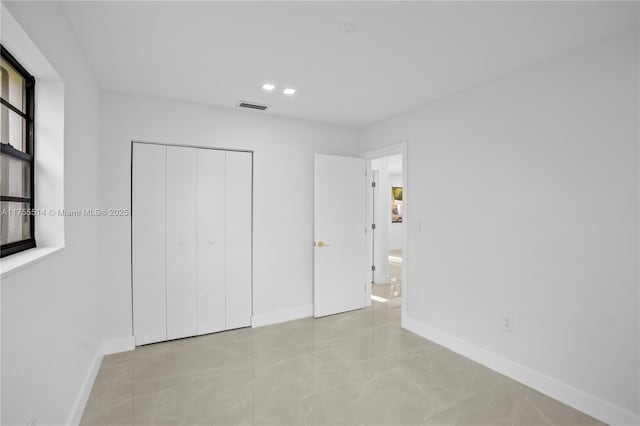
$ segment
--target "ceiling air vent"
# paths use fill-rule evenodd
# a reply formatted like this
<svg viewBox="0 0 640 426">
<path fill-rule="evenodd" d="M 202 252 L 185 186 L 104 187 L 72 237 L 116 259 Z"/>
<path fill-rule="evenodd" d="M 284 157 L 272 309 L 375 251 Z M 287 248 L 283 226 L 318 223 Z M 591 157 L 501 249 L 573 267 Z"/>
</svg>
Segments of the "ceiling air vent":
<svg viewBox="0 0 640 426">
<path fill-rule="evenodd" d="M 268 107 L 267 105 L 263 105 L 254 103 L 244 102 L 240 102 L 238 105 L 239 108 L 244 108 L 262 111 L 266 110 Z"/>
</svg>

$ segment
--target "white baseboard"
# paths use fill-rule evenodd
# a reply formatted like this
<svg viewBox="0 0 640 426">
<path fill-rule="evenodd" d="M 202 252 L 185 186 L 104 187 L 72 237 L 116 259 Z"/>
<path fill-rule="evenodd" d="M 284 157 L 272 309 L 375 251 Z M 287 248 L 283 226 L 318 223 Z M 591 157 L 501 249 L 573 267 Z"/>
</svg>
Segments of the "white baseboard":
<svg viewBox="0 0 640 426">
<path fill-rule="evenodd" d="M 82 384 L 71 411 L 66 424 L 72 426 L 79 425 L 80 421 L 88 400 L 100 366 L 104 355 L 127 351 L 135 349 L 135 341 L 132 335 L 127 337 L 107 340 L 102 342 L 98 349 Z"/>
<path fill-rule="evenodd" d="M 405 317 L 401 325 L 408 330 L 496 371 L 595 418 L 611 425 L 624 426 L 640 424 L 640 418 L 635 414 L 597 397 L 537 371 L 517 363 L 452 335 L 411 318 Z"/>
<path fill-rule="evenodd" d="M 118 338 L 106 340 L 103 343 L 103 354 L 106 355 L 123 352 L 130 351 L 135 349 L 135 340 L 134 336 L 128 336 L 126 337 Z"/>
<path fill-rule="evenodd" d="M 313 304 L 298 307 L 262 314 L 252 316 L 252 327 L 257 327 L 289 321 L 302 318 L 313 316 Z"/>
<path fill-rule="evenodd" d="M 80 421 L 88 400 L 100 366 L 103 358 L 102 348 L 99 348 L 88 370 L 79 392 L 77 396 L 66 424 L 70 426 L 75 426 L 80 424 Z"/>
</svg>

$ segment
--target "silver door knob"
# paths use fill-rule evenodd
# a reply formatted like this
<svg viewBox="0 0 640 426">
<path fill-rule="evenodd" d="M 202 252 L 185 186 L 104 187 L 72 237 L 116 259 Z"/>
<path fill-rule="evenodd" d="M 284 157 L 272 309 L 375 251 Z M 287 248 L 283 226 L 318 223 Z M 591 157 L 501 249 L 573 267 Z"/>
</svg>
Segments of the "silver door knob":
<svg viewBox="0 0 640 426">
<path fill-rule="evenodd" d="M 183 240 L 179 240 L 181 241 L 178 241 L 178 245 L 181 247 L 184 245 L 184 241 Z"/>
<path fill-rule="evenodd" d="M 214 244 L 214 240 L 213 239 L 209 239 L 208 242 L 208 243 L 210 246 Z"/>
</svg>

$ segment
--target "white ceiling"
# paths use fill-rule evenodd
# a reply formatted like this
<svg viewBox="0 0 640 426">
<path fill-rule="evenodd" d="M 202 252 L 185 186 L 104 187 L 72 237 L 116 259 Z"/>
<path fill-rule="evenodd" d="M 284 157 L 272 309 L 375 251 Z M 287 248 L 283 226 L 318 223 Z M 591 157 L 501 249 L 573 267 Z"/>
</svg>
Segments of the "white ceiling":
<svg viewBox="0 0 640 426">
<path fill-rule="evenodd" d="M 638 25 L 638 2 L 278 2 L 104 2 L 80 1 L 61 4 L 102 88 L 106 90 L 150 95 L 234 108 L 240 100 L 271 104 L 269 113 L 355 127 L 362 127 L 416 106 L 491 79 L 588 42 Z M 260 86 L 265 82 L 274 82 L 280 90 L 286 85 L 298 89 L 294 96 L 286 97 L 279 93 L 264 93 Z M 355 31 L 346 34 L 338 29 L 344 22 L 355 25 Z"/>
</svg>

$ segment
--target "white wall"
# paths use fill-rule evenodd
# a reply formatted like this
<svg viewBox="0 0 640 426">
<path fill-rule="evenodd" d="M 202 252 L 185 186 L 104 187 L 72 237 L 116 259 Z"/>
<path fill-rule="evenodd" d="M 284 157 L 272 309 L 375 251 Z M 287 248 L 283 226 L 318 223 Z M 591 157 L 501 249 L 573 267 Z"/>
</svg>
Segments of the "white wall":
<svg viewBox="0 0 640 426">
<path fill-rule="evenodd" d="M 152 98 L 109 93 L 104 95 L 102 104 L 103 124 L 101 157 L 103 174 L 102 185 L 104 207 L 130 207 L 130 151 L 131 139 L 189 145 L 254 150 L 254 253 L 253 312 L 258 322 L 268 321 L 263 318 L 283 318 L 310 315 L 312 302 L 313 210 L 313 176 L 314 152 L 353 155 L 356 151 L 355 131 L 348 129 L 315 123 L 277 117 L 266 113 L 217 108 Z M 102 236 L 102 285 L 99 293 L 102 335 L 108 339 L 131 337 L 130 218 L 107 218 Z"/>
<path fill-rule="evenodd" d="M 69 421 L 85 379 L 99 351 L 96 310 L 98 225 L 98 219 L 74 217 L 65 219 L 65 249 L 2 280 L 2 424 L 26 424 L 33 415 L 38 424 L 65 424 Z M 99 93 L 92 75 L 82 56 L 58 6 L 53 3 L 19 3 L 3 2 L 65 82 L 64 200 L 66 208 L 88 208 L 99 204 Z M 36 150 L 39 140 L 36 134 Z"/>
<path fill-rule="evenodd" d="M 408 179 L 411 189 L 408 253 L 409 259 L 408 317 L 414 329 L 509 372 L 606 421 L 623 423 L 637 420 L 639 395 L 638 152 L 639 97 L 638 31 L 594 43 L 364 129 L 359 135 L 361 152 L 408 140 Z M 501 330 L 503 315 L 514 315 L 513 334 Z M 417 221 L 422 223 L 422 232 L 417 232 Z"/>
</svg>

